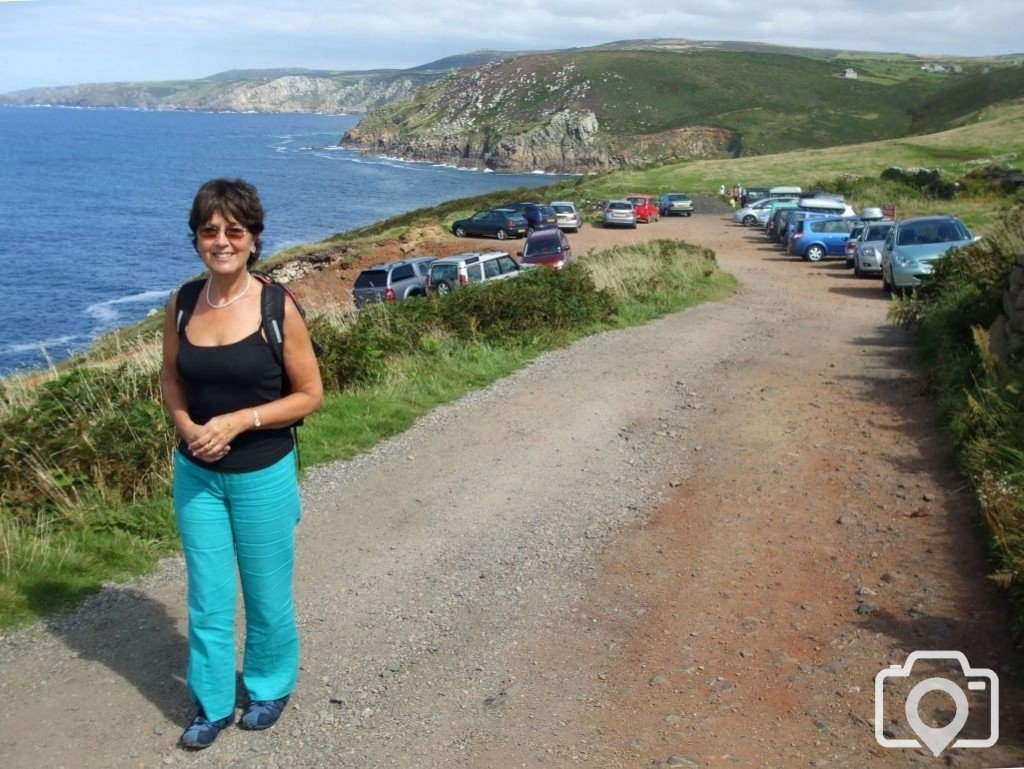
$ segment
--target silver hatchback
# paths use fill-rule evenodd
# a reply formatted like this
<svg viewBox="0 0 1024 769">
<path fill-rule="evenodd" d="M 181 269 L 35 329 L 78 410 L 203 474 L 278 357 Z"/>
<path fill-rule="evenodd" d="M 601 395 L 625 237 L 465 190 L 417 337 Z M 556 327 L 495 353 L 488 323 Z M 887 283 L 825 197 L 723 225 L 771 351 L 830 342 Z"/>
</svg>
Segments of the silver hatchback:
<svg viewBox="0 0 1024 769">
<path fill-rule="evenodd" d="M 885 220 L 866 222 L 855 244 L 853 255 L 853 267 L 855 276 L 859 278 L 868 275 L 881 275 L 881 254 L 884 243 L 893 225 L 892 221 Z"/>
<path fill-rule="evenodd" d="M 606 204 L 603 210 L 602 221 L 604 227 L 622 226 L 636 228 L 637 224 L 637 218 L 634 206 L 629 200 L 610 200 Z"/>
</svg>

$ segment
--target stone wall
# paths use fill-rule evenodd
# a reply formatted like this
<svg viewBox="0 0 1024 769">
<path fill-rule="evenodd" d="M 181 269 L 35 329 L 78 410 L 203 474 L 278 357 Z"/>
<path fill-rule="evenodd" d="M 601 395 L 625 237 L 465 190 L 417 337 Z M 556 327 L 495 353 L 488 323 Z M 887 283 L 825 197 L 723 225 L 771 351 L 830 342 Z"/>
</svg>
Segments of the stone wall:
<svg viewBox="0 0 1024 769">
<path fill-rule="evenodd" d="M 1011 359 L 1021 360 L 1024 355 L 1024 252 L 1018 256 L 1017 265 L 1010 275 L 1009 286 L 1003 297 L 1003 312 L 989 330 L 992 351 L 1004 363 Z"/>
</svg>

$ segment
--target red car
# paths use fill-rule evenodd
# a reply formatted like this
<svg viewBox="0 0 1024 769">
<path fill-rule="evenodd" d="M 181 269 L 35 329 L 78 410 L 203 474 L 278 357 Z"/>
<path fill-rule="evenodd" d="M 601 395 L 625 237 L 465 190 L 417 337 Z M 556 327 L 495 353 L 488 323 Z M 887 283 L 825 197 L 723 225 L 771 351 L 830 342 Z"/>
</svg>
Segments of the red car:
<svg viewBox="0 0 1024 769">
<path fill-rule="evenodd" d="M 625 198 L 633 204 L 636 212 L 637 221 L 648 223 L 659 220 L 660 216 L 660 210 L 657 201 L 652 197 L 645 195 L 633 195 Z"/>
</svg>

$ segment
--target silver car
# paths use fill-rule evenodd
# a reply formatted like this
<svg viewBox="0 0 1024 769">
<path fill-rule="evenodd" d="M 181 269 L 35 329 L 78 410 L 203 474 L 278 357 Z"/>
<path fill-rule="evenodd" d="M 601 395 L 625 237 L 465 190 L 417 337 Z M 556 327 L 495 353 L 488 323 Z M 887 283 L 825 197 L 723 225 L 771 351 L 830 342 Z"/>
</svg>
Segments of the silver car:
<svg viewBox="0 0 1024 769">
<path fill-rule="evenodd" d="M 631 202 L 627 200 L 610 200 L 605 205 L 602 216 L 603 227 L 623 226 L 635 229 L 637 225 L 637 220 L 635 208 Z"/>
<path fill-rule="evenodd" d="M 582 216 L 573 202 L 567 201 L 554 201 L 549 204 L 554 210 L 556 214 L 556 224 L 559 229 L 577 232 L 582 224 Z"/>
<path fill-rule="evenodd" d="M 881 257 L 882 247 L 894 223 L 889 220 L 877 221 L 865 222 L 863 229 L 856 242 L 853 257 L 853 263 L 854 275 L 858 278 L 874 274 L 881 275 Z"/>
<path fill-rule="evenodd" d="M 426 294 L 426 278 L 430 264 L 438 258 L 434 256 L 426 256 L 379 265 L 363 270 L 356 279 L 352 291 L 354 303 L 358 308 L 374 302 L 394 302 L 401 301 L 411 296 L 422 296 Z"/>
<path fill-rule="evenodd" d="M 678 214 L 689 217 L 693 212 L 693 203 L 688 195 L 681 193 L 665 193 L 660 198 L 658 203 L 660 215 L 666 217 L 671 215 Z"/>
</svg>

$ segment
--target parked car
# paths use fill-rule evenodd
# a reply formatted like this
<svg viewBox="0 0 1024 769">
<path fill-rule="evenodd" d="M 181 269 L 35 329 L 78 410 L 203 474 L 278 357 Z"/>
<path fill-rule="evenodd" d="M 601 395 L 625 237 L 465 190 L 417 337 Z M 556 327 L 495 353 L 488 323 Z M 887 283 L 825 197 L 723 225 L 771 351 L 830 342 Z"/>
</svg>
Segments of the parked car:
<svg viewBox="0 0 1024 769">
<path fill-rule="evenodd" d="M 469 218 L 455 221 L 451 227 L 453 234 L 459 237 L 478 236 L 489 236 L 503 240 L 510 236 L 517 237 L 524 237 L 528 230 L 528 223 L 525 217 L 510 209 L 503 208 L 478 211 Z"/>
<path fill-rule="evenodd" d="M 745 192 L 746 204 L 749 205 L 760 201 L 766 199 L 770 196 L 770 189 L 766 187 L 748 187 Z"/>
<path fill-rule="evenodd" d="M 652 221 L 657 221 L 660 215 L 660 210 L 658 205 L 652 197 L 643 195 L 631 195 L 626 198 L 629 202 L 633 203 L 635 213 L 638 222 L 650 223 Z"/>
<path fill-rule="evenodd" d="M 798 198 L 802 196 L 803 192 L 802 188 L 798 186 L 777 186 L 769 189 L 769 197 L 774 198 Z"/>
<path fill-rule="evenodd" d="M 550 206 L 538 203 L 524 202 L 516 202 L 501 206 L 515 211 L 527 219 L 527 235 L 534 231 L 544 229 L 551 229 L 557 227 L 557 216 L 555 210 Z"/>
<path fill-rule="evenodd" d="M 509 254 L 503 251 L 487 251 L 483 252 L 467 252 L 436 260 L 430 266 L 427 285 L 428 292 L 436 292 L 438 296 L 446 295 L 456 288 L 469 284 L 512 278 L 520 275 L 521 267 Z"/>
<path fill-rule="evenodd" d="M 859 219 L 837 216 L 817 216 L 811 214 L 797 222 L 791 237 L 790 253 L 807 261 L 817 262 L 829 256 L 845 258 L 846 252 L 846 244 L 853 229 L 859 223 Z"/>
<path fill-rule="evenodd" d="M 786 226 L 780 231 L 779 243 L 780 247 L 789 252 L 789 247 L 792 239 L 792 235 L 799 223 L 810 218 L 819 218 L 830 215 L 825 213 L 807 211 L 798 208 L 790 211 L 786 219 Z"/>
<path fill-rule="evenodd" d="M 976 240 L 966 226 L 954 216 L 925 216 L 896 221 L 882 246 L 881 263 L 883 288 L 888 292 L 904 293 L 920 285 L 922 279 L 933 271 L 933 263 L 944 256 L 951 248 L 968 246 Z"/>
<path fill-rule="evenodd" d="M 797 198 L 782 199 L 764 198 L 733 213 L 732 221 L 750 227 L 755 226 L 758 224 L 764 225 L 767 221 L 768 215 L 773 204 L 777 201 L 781 202 L 786 201 L 796 202 Z"/>
<path fill-rule="evenodd" d="M 777 243 L 780 235 L 780 230 L 789 214 L 783 217 L 781 212 L 789 210 L 795 210 L 797 205 L 797 201 L 783 202 L 782 199 L 772 200 L 766 220 L 765 228 L 765 232 L 769 239 Z"/>
<path fill-rule="evenodd" d="M 659 199 L 658 204 L 661 216 L 668 216 L 678 214 L 686 216 L 691 216 L 693 212 L 693 202 L 687 194 L 679 193 L 665 193 Z"/>
<path fill-rule="evenodd" d="M 536 231 L 527 238 L 523 251 L 519 252 L 521 266 L 544 265 L 560 269 L 573 261 L 572 250 L 568 239 L 560 229 Z"/>
<path fill-rule="evenodd" d="M 853 263 L 854 275 L 859 278 L 871 274 L 881 274 L 881 252 L 885 241 L 893 225 L 892 221 L 888 220 L 878 221 L 866 222 L 860 235 L 855 242 Z"/>
<path fill-rule="evenodd" d="M 845 251 L 846 260 L 845 265 L 848 269 L 852 268 L 854 264 L 854 256 L 858 240 L 864 229 L 865 223 L 862 219 L 855 224 L 846 242 Z"/>
<path fill-rule="evenodd" d="M 602 222 L 604 227 L 621 226 L 636 228 L 637 224 L 637 217 L 632 203 L 627 200 L 610 200 L 605 205 L 602 216 Z"/>
<path fill-rule="evenodd" d="M 557 227 L 563 230 L 567 230 L 573 232 L 577 232 L 582 225 L 582 216 L 573 202 L 565 201 L 553 201 L 549 206 L 555 211 Z"/>
<path fill-rule="evenodd" d="M 436 256 L 424 256 L 406 260 L 382 264 L 363 270 L 357 277 L 352 289 L 353 299 L 357 308 L 375 302 L 393 302 L 402 301 L 411 296 L 423 296 L 426 292 L 426 281 L 430 264 L 436 260 Z"/>
</svg>

